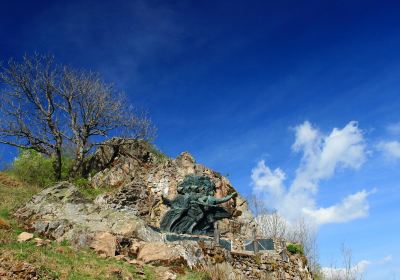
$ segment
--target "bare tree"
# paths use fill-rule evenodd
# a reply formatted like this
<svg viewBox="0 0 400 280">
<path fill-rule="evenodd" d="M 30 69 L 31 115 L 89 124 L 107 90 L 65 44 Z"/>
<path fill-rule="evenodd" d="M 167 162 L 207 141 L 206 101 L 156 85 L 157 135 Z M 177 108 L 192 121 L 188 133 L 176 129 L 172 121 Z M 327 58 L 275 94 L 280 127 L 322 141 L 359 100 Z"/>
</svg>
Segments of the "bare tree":
<svg viewBox="0 0 400 280">
<path fill-rule="evenodd" d="M 75 159 L 71 172 L 72 176 L 78 175 L 82 168 L 82 164 L 94 146 L 99 145 L 102 139 L 114 132 L 124 133 L 133 138 L 150 138 L 153 134 L 153 128 L 150 121 L 143 115 L 137 114 L 119 92 L 115 90 L 113 86 L 102 81 L 98 74 L 84 71 L 77 71 L 65 66 L 56 65 L 52 57 L 36 55 L 32 57 L 25 56 L 21 64 L 11 59 L 7 67 L 3 67 L 0 72 L 1 94 L 0 115 L 1 119 L 0 130 L 0 143 L 6 144 L 21 148 L 30 148 L 49 156 L 54 157 L 54 171 L 58 180 L 61 176 L 62 154 L 63 144 L 68 143 L 74 147 Z"/>
<path fill-rule="evenodd" d="M 291 224 L 287 232 L 286 237 L 289 241 L 299 243 L 302 245 L 303 249 L 308 261 L 309 266 L 312 272 L 319 272 L 319 266 L 318 261 L 319 257 L 318 252 L 317 235 L 315 226 L 312 224 L 307 222 L 304 218 L 301 218 L 295 222 Z"/>
<path fill-rule="evenodd" d="M 300 219 L 294 222 L 288 222 L 285 218 L 275 211 L 268 210 L 263 200 L 256 197 L 255 195 L 250 198 L 250 206 L 256 214 L 255 220 L 262 235 L 267 238 L 272 238 L 285 239 L 290 242 L 301 244 L 308 261 L 309 267 L 313 273 L 319 273 L 318 255 L 317 236 L 315 227 L 304 219 Z"/>
<path fill-rule="evenodd" d="M 93 147 L 100 144 L 98 136 L 106 137 L 112 131 L 118 129 L 120 134 L 122 133 L 134 138 L 146 138 L 151 136 L 153 128 L 149 119 L 144 115 L 140 116 L 129 106 L 122 93 L 116 92 L 111 84 L 104 83 L 96 73 L 74 71 L 64 66 L 62 74 L 62 83 L 59 90 L 60 95 L 64 101 L 58 105 L 61 110 L 66 113 L 69 127 L 72 135 L 66 136 L 68 140 L 74 143 L 75 149 L 75 160 L 72 170 L 72 176 L 77 175 L 81 170 L 84 160 Z M 93 139 L 97 139 L 97 141 L 90 141 Z"/>
<path fill-rule="evenodd" d="M 256 195 L 254 194 L 252 194 L 248 196 L 247 197 L 248 204 L 251 210 L 254 214 L 257 217 L 261 215 L 266 214 L 271 212 L 266 206 L 265 202 Z"/>
<path fill-rule="evenodd" d="M 260 229 L 262 235 L 268 238 L 276 238 L 281 239 L 285 237 L 287 232 L 288 226 L 286 220 L 282 217 L 276 212 L 271 212 L 273 213 L 267 213 L 256 216 L 255 219 L 256 223 L 259 225 L 259 231 Z"/>
<path fill-rule="evenodd" d="M 61 176 L 61 162 L 63 138 L 63 132 L 60 125 L 60 116 L 55 105 L 58 70 L 52 67 L 54 60 L 50 57 L 45 58 L 37 56 L 30 58 L 26 56 L 21 64 L 13 60 L 9 60 L 8 67 L 3 67 L 0 73 L 0 82 L 3 86 L 1 90 L 0 114 L 1 118 L 0 129 L 0 143 L 11 145 L 20 148 L 30 148 L 46 155 L 54 157 L 54 166 L 55 176 L 58 180 Z"/>
<path fill-rule="evenodd" d="M 357 264 L 353 264 L 352 250 L 343 244 L 341 246 L 342 266 L 338 268 L 332 264 L 330 268 L 322 268 L 324 279 L 331 280 L 363 280 L 363 271 L 368 264 L 366 261 L 362 261 Z"/>
</svg>

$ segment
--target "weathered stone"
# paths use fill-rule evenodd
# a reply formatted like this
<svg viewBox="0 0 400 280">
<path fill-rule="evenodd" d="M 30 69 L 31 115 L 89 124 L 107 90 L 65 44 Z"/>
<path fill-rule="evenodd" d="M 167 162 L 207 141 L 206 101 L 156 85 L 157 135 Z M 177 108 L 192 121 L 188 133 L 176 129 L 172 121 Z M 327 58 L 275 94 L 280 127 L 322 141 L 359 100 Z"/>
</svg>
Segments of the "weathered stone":
<svg viewBox="0 0 400 280">
<path fill-rule="evenodd" d="M 91 243 L 90 246 L 92 248 L 97 252 L 106 254 L 106 256 L 111 257 L 115 256 L 117 241 L 116 243 L 116 238 L 113 234 L 106 232 L 101 232 L 96 234 L 95 234 Z"/>
<path fill-rule="evenodd" d="M 37 247 L 44 246 L 50 243 L 50 240 L 44 240 L 40 238 L 34 238 L 34 241 Z"/>
<path fill-rule="evenodd" d="M 128 261 L 128 263 L 140 266 L 142 266 L 145 264 L 143 262 L 136 259 L 132 259 Z"/>
<path fill-rule="evenodd" d="M 186 263 L 183 257 L 179 253 L 175 246 L 169 244 L 161 243 L 146 243 L 140 250 L 137 259 L 142 261 L 145 263 L 150 263 L 170 265 L 175 264 L 179 264 Z"/>
<path fill-rule="evenodd" d="M 112 234 L 138 238 L 145 241 L 162 241 L 161 234 L 148 227 L 144 221 L 137 216 L 135 211 L 124 210 L 120 210 L 104 205 L 100 206 L 88 201 L 85 201 L 74 185 L 67 183 L 61 183 L 53 187 L 46 189 L 37 195 L 27 204 L 16 212 L 16 216 L 29 227 L 34 229 L 39 233 L 53 238 L 59 241 L 68 240 L 79 247 L 87 246 L 91 236 L 97 232 L 108 232 Z M 68 196 L 72 201 L 67 199 Z"/>
<path fill-rule="evenodd" d="M 28 241 L 33 238 L 33 234 L 31 234 L 33 233 L 23 232 L 19 234 L 17 238 L 17 241 L 20 242 L 24 242 Z"/>
<path fill-rule="evenodd" d="M 126 256 L 122 255 L 118 255 L 114 257 L 115 259 L 121 261 L 121 260 L 125 260 Z"/>
<path fill-rule="evenodd" d="M 138 252 L 139 254 L 140 249 L 145 243 L 145 242 L 134 240 L 131 244 L 129 248 L 129 255 L 132 256 L 137 256 Z"/>
<path fill-rule="evenodd" d="M 173 280 L 177 279 L 177 274 L 172 271 L 169 268 L 165 267 L 160 266 L 162 267 L 157 267 L 155 268 L 155 272 L 157 279 L 162 280 Z"/>
</svg>

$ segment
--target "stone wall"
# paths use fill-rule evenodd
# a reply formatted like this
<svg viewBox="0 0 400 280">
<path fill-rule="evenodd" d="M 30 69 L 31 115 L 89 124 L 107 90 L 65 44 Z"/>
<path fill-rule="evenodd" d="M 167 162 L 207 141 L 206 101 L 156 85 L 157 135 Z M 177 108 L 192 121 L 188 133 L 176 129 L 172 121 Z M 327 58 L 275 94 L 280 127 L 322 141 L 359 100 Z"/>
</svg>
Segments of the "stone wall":
<svg viewBox="0 0 400 280">
<path fill-rule="evenodd" d="M 292 255 L 285 250 L 284 254 L 283 254 L 277 250 L 269 251 L 263 251 L 258 253 L 244 252 L 228 252 L 220 248 L 207 246 L 203 244 L 202 248 L 206 257 L 210 263 L 216 264 L 221 263 L 227 263 L 232 269 L 232 279 L 258 279 L 270 280 L 274 279 L 285 280 L 313 280 L 312 276 L 307 266 L 307 260 L 303 255 L 297 254 Z"/>
</svg>

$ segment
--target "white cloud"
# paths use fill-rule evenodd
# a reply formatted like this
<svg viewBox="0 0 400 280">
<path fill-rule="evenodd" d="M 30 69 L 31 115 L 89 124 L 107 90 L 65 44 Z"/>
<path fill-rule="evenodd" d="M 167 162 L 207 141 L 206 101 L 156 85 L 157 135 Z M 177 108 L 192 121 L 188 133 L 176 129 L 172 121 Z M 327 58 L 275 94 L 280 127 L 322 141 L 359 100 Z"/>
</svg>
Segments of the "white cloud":
<svg viewBox="0 0 400 280">
<path fill-rule="evenodd" d="M 308 216 L 313 218 L 314 221 L 318 224 L 337 223 L 341 223 L 350 221 L 359 218 L 366 217 L 368 214 L 369 206 L 367 198 L 370 193 L 364 190 L 356 193 L 348 196 L 342 200 L 342 202 L 332 206 L 326 208 L 312 209 L 303 208 L 303 212 Z"/>
<path fill-rule="evenodd" d="M 367 267 L 371 264 L 371 262 L 366 260 L 362 260 L 355 265 L 351 267 L 347 268 L 335 268 L 323 267 L 321 270 L 326 279 L 330 280 L 331 279 L 355 279 L 355 276 L 363 273 Z"/>
<path fill-rule="evenodd" d="M 337 222 L 345 222 L 368 215 L 368 205 L 367 198 L 370 193 L 364 190 L 348 196 L 338 204 L 325 208 L 317 208 L 315 197 L 321 180 L 330 178 L 338 168 L 346 168 L 357 169 L 366 161 L 366 147 L 362 132 L 358 127 L 357 122 L 351 121 L 342 129 L 334 128 L 329 135 L 324 135 L 307 121 L 295 128 L 295 141 L 292 147 L 293 151 L 302 153 L 302 157 L 294 179 L 287 188 L 284 183 L 286 177 L 285 173 L 279 167 L 272 171 L 265 163 L 265 161 L 260 161 L 252 171 L 252 183 L 254 192 L 265 197 L 268 206 L 274 208 L 290 222 L 304 216 L 318 224 Z"/>
<path fill-rule="evenodd" d="M 392 255 L 388 255 L 386 256 L 379 261 L 379 264 L 385 264 L 389 263 L 393 260 L 393 256 Z"/>
<path fill-rule="evenodd" d="M 399 159 L 400 157 L 400 142 L 398 141 L 381 141 L 377 146 L 378 150 L 379 150 L 387 157 L 393 159 Z"/>
<path fill-rule="evenodd" d="M 317 183 L 322 179 L 326 179 L 332 176 L 337 167 L 344 166 L 342 167 L 358 168 L 365 162 L 365 146 L 362 133 L 358 127 L 356 122 L 350 122 L 342 129 L 334 128 L 328 136 L 324 136 L 310 125 L 307 121 L 296 128 L 296 140 L 292 148 L 298 152 L 303 152 L 303 157 L 295 179 L 293 185 L 296 188 L 308 188 L 315 189 Z"/>
<path fill-rule="evenodd" d="M 388 132 L 395 135 L 399 135 L 400 133 L 400 122 L 395 123 L 391 124 L 387 127 Z"/>
<path fill-rule="evenodd" d="M 281 199 L 285 191 L 283 183 L 286 177 L 284 172 L 279 168 L 278 168 L 273 171 L 265 165 L 265 161 L 263 160 L 258 162 L 257 166 L 253 169 L 251 177 L 253 182 L 253 190 L 258 193 L 264 193 L 268 194 L 269 203 L 273 203 L 275 204 L 280 202 L 276 199 Z"/>
</svg>

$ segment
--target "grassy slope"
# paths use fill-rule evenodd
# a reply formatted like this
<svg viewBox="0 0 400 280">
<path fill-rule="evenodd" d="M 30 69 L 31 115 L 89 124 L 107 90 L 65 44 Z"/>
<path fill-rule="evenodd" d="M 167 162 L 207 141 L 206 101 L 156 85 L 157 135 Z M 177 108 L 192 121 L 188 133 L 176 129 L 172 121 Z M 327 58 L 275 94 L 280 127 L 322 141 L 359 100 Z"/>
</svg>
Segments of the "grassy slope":
<svg viewBox="0 0 400 280">
<path fill-rule="evenodd" d="M 121 279 L 125 276 L 130 276 L 134 279 L 139 279 L 139 275 L 134 266 L 124 262 L 111 259 L 102 259 L 90 250 L 76 250 L 64 243 L 60 244 L 53 241 L 47 246 L 36 247 L 34 242 L 19 243 L 15 241 L 17 236 L 22 231 L 18 226 L 17 222 L 12 218 L 12 211 L 26 202 L 36 193 L 41 189 L 33 186 L 26 186 L 20 183 L 10 184 L 13 180 L 2 174 L 0 176 L 0 220 L 0 236 L 0 256 L 9 258 L 16 261 L 24 261 L 33 265 L 45 276 L 55 279 Z M 153 279 L 151 269 L 145 269 L 145 274 L 147 279 Z"/>
<path fill-rule="evenodd" d="M 17 208 L 27 202 L 33 195 L 42 189 L 34 186 L 27 186 L 11 178 L 3 173 L 0 173 L 0 258 L 5 257 L 15 262 L 22 261 L 30 263 L 38 269 L 40 275 L 45 279 L 152 279 L 156 279 L 153 268 L 149 266 L 142 270 L 132 265 L 122 261 L 118 261 L 114 259 L 105 259 L 98 256 L 91 250 L 76 250 L 65 243 L 59 243 L 52 241 L 49 245 L 37 247 L 33 241 L 22 243 L 16 242 L 17 235 L 22 232 L 17 223 L 12 217 L 11 213 Z M 190 272 L 185 275 L 178 279 L 204 279 L 202 274 L 194 272 Z"/>
</svg>

